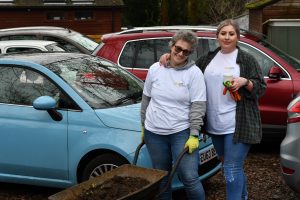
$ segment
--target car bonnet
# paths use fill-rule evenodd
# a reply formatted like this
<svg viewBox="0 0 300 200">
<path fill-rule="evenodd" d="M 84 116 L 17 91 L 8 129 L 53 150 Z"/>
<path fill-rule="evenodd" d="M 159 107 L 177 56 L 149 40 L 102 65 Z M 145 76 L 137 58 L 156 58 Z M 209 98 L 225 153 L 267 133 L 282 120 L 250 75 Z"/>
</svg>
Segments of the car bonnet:
<svg viewBox="0 0 300 200">
<path fill-rule="evenodd" d="M 95 111 L 97 115 L 104 124 L 109 127 L 113 128 L 126 129 L 126 130 L 139 131 L 141 130 L 140 109 L 140 103 L 136 104 L 134 104 L 126 106 L 117 107 L 104 109 L 96 109 Z"/>
</svg>

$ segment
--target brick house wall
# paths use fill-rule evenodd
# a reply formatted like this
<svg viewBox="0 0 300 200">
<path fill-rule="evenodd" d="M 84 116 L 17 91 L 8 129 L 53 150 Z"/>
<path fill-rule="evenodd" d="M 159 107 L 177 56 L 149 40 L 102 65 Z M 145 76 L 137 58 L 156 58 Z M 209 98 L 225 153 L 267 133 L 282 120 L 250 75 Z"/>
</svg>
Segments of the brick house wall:
<svg viewBox="0 0 300 200">
<path fill-rule="evenodd" d="M 250 13 L 249 11 L 249 30 L 257 32 L 262 32 L 262 27 L 261 25 L 263 20 L 262 17 L 263 19 L 262 13 L 260 9 L 254 9 L 253 11 L 252 9 Z"/>
<path fill-rule="evenodd" d="M 250 9 L 249 10 L 249 30 L 259 32 L 266 34 L 266 27 L 263 25 L 270 19 L 300 19 L 300 0 L 257 0 L 246 5 L 246 8 Z"/>
<path fill-rule="evenodd" d="M 101 35 L 107 33 L 119 31 L 121 30 L 121 25 L 122 11 L 124 4 L 122 0 L 116 0 L 112 1 L 104 0 L 97 0 L 91 1 L 93 4 L 84 4 L 84 0 L 82 5 L 73 4 L 71 0 L 67 0 L 62 4 L 54 4 L 56 3 L 45 4 L 46 1 L 40 0 L 14 0 L 13 3 L 8 4 L 0 3 L 0 18 L 4 20 L 0 24 L 0 29 L 27 26 L 58 26 L 72 29 L 87 35 Z"/>
</svg>

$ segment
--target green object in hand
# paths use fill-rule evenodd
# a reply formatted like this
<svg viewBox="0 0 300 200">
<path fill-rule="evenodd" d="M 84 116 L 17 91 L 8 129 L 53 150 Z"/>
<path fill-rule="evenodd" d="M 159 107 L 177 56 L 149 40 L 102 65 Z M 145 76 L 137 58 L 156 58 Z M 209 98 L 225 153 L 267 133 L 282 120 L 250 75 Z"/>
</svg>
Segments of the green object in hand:
<svg viewBox="0 0 300 200">
<path fill-rule="evenodd" d="M 228 88 L 229 87 L 233 86 L 232 85 L 231 81 L 227 81 L 223 82 L 223 85 Z"/>
<path fill-rule="evenodd" d="M 238 91 L 234 91 L 234 92 L 230 90 L 230 88 L 232 85 L 232 81 L 226 81 L 224 82 L 223 83 L 224 87 L 223 91 L 223 95 L 226 95 L 227 91 L 229 91 L 230 95 L 232 98 L 232 99 L 236 101 L 236 102 L 241 100 L 241 96 L 239 95 Z"/>
<path fill-rule="evenodd" d="M 193 136 L 189 136 L 189 138 L 185 144 L 185 147 L 183 148 L 187 148 L 188 146 L 188 151 L 190 154 L 199 148 L 199 141 L 198 137 Z"/>
</svg>

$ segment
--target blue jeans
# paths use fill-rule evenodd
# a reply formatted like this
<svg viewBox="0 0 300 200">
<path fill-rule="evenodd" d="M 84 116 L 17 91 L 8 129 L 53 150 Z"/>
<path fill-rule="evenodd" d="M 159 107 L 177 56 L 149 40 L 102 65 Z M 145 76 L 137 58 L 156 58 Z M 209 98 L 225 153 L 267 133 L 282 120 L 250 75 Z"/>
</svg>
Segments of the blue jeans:
<svg viewBox="0 0 300 200">
<path fill-rule="evenodd" d="M 224 161 L 223 167 L 223 171 L 226 183 L 226 192 L 227 200 L 239 200 L 243 199 L 244 200 L 248 199 L 247 184 L 247 179 L 244 172 L 244 162 L 251 146 L 250 144 L 240 143 L 233 143 L 233 134 L 217 135 L 210 134 L 214 146 L 219 157 L 223 157 Z"/>
<path fill-rule="evenodd" d="M 184 148 L 184 146 L 189 137 L 189 129 L 184 130 L 173 134 L 167 135 L 159 135 L 151 132 L 145 129 L 144 136 L 144 140 L 148 149 L 154 168 L 164 170 L 170 173 L 172 169 L 172 163 L 175 162 L 181 152 Z M 205 200 L 205 193 L 201 182 L 199 178 L 198 171 L 199 156 L 198 151 L 194 151 L 191 155 L 187 153 L 183 156 L 181 161 L 178 166 L 177 171 L 180 179 L 184 185 L 187 196 L 189 200 Z M 159 198 L 161 200 L 172 200 L 172 190 L 170 185 L 166 192 L 162 193 Z M 165 187 L 169 177 L 169 176 L 164 177 L 160 185 L 160 190 Z"/>
</svg>

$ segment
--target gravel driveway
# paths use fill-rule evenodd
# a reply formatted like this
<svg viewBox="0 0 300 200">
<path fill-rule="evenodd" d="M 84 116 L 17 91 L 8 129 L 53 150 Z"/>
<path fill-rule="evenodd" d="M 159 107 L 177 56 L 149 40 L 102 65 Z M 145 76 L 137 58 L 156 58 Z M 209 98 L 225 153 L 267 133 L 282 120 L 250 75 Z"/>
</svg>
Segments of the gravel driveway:
<svg viewBox="0 0 300 200">
<path fill-rule="evenodd" d="M 252 149 L 246 161 L 246 172 L 248 179 L 249 200 L 300 200 L 300 196 L 299 196 L 285 185 L 281 176 L 279 158 L 279 146 L 277 145 L 263 147 L 260 145 Z M 60 189 L 40 187 L 20 185 L 14 184 L 0 183 L 0 200 L 46 200 L 48 196 L 49 196 L 61 190 Z M 225 200 L 225 186 L 221 172 L 220 172 L 204 183 L 205 190 L 207 194 L 207 200 Z M 176 191 L 174 197 L 178 200 L 184 200 L 186 199 L 183 191 Z"/>
<path fill-rule="evenodd" d="M 286 186 L 281 176 L 281 171 L 279 162 L 279 158 L 278 154 L 272 153 L 268 154 L 264 153 L 251 153 L 246 161 L 246 165 L 245 169 L 248 180 L 248 184 L 249 200 L 293 200 L 300 199 L 295 192 L 294 192 Z M 225 187 L 222 174 L 220 172 L 215 176 L 206 182 L 205 184 L 208 200 L 221 200 L 225 199 Z"/>
</svg>

